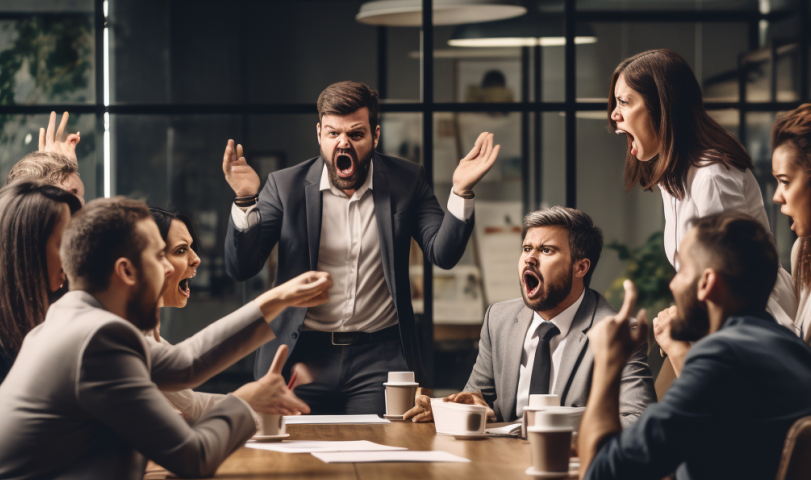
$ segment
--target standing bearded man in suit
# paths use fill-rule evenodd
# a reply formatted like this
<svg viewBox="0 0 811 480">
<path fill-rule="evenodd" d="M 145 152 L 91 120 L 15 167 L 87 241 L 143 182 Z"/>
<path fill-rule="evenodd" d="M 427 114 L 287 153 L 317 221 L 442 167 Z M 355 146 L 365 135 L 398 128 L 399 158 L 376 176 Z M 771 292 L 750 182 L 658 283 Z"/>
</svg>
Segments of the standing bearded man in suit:
<svg viewBox="0 0 811 480">
<path fill-rule="evenodd" d="M 518 264 L 519 283 L 523 297 L 491 305 L 485 316 L 481 333 L 478 358 L 463 392 L 446 397 L 446 401 L 487 406 L 489 418 L 499 421 L 511 421 L 521 417 L 531 394 L 558 394 L 562 406 L 586 406 L 590 389 L 593 365 L 593 353 L 589 347 L 587 332 L 597 323 L 616 312 L 598 292 L 588 288 L 603 247 L 602 234 L 588 215 L 576 209 L 557 207 L 530 213 L 524 218 L 522 251 Z M 647 361 L 647 343 L 636 348 L 622 373 L 620 392 L 620 415 L 624 425 L 632 423 L 643 413 L 647 405 L 656 400 L 652 377 Z M 433 419 L 428 396 L 418 396 L 417 405 L 405 415 L 417 423 Z"/>
<path fill-rule="evenodd" d="M 288 366 L 304 360 L 313 374 L 313 383 L 296 389 L 296 394 L 309 404 L 314 414 L 385 413 L 384 386 L 389 371 L 414 370 L 417 382 L 425 381 L 410 296 L 409 255 L 412 236 L 431 262 L 449 270 L 460 260 L 473 228 L 473 187 L 487 173 L 498 155 L 499 146 L 493 146 L 493 134 L 483 133 L 455 171 L 447 212 L 443 211 L 425 178 L 423 166 L 375 152 L 380 137 L 378 93 L 361 82 L 341 82 L 328 86 L 317 99 L 319 118 L 316 131 L 321 154 L 296 166 L 270 174 L 260 194 L 260 178 L 244 159 L 242 147 L 229 140 L 223 159 L 224 176 L 237 195 L 228 226 L 225 255 L 227 273 L 239 282 L 258 274 L 274 246 L 279 245 L 277 279 L 278 284 L 312 269 L 329 272 L 333 280 L 330 301 L 317 308 L 287 308 L 272 325 L 277 338 L 259 348 L 254 371 L 258 379 L 267 372 L 277 349 L 285 343 L 291 350 Z"/>
</svg>

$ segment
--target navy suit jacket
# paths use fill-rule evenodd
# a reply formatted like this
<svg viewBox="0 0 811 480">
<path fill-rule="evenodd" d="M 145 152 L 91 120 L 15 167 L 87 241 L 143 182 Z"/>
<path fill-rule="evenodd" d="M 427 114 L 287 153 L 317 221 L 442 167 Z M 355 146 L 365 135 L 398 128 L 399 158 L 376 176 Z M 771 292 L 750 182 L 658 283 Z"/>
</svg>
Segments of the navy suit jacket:
<svg viewBox="0 0 811 480">
<path fill-rule="evenodd" d="M 676 470 L 676 479 L 774 479 L 788 430 L 796 420 L 811 414 L 811 348 L 785 327 L 780 326 L 769 314 L 729 317 L 720 330 L 697 342 L 687 355 L 681 376 L 676 379 L 660 403 L 649 406 L 638 422 L 604 441 L 585 476 L 586 480 L 603 479 L 659 479 Z"/>
<path fill-rule="evenodd" d="M 418 381 L 424 381 L 424 369 L 422 365 L 411 299 L 409 275 L 409 256 L 412 237 L 417 241 L 426 258 L 439 267 L 449 269 L 456 265 L 462 255 L 473 228 L 474 218 L 463 222 L 442 209 L 426 180 L 423 167 L 412 162 L 374 153 L 373 186 L 374 207 L 380 242 L 381 261 L 386 282 L 397 312 L 404 356 L 409 368 L 414 371 Z M 226 272 L 239 282 L 248 279 L 260 271 L 274 246 L 278 243 L 279 249 L 276 282 L 280 284 L 305 272 L 317 269 L 322 217 L 322 195 L 320 183 L 324 162 L 320 155 L 293 167 L 270 174 L 258 198 L 259 223 L 241 233 L 229 217 L 225 251 Z M 278 347 L 284 343 L 294 350 L 306 313 L 306 308 L 287 308 L 270 324 L 277 337 L 261 347 L 256 358 L 255 375 L 258 379 L 268 371 Z"/>
</svg>

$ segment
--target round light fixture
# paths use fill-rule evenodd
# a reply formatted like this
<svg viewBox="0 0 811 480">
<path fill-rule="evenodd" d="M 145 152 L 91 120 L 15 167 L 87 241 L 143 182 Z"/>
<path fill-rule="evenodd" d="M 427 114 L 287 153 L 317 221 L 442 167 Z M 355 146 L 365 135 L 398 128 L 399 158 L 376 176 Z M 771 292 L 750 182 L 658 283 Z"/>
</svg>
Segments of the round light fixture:
<svg viewBox="0 0 811 480">
<path fill-rule="evenodd" d="M 455 28 L 448 43 L 452 47 L 523 47 L 540 46 L 544 47 L 565 45 L 564 24 L 564 17 L 561 13 L 541 12 L 533 12 L 523 17 L 481 24 L 462 25 Z M 575 45 L 597 43 L 597 37 L 592 27 L 588 23 L 577 22 L 575 30 Z"/>
<path fill-rule="evenodd" d="M 433 0 L 433 24 L 437 26 L 485 22 L 502 20 L 524 15 L 527 10 L 518 1 L 506 0 Z M 366 24 L 384 26 L 406 26 L 417 27 L 422 25 L 422 0 L 378 0 L 364 3 L 356 17 L 357 21 Z"/>
</svg>

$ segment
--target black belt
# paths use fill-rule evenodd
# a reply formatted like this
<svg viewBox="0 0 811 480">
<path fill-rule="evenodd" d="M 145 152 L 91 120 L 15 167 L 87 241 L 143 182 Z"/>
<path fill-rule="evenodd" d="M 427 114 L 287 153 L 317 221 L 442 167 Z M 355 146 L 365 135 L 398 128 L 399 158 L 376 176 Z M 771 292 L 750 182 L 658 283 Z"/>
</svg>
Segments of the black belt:
<svg viewBox="0 0 811 480">
<path fill-rule="evenodd" d="M 338 346 L 359 345 L 385 341 L 396 340 L 400 339 L 399 325 L 395 325 L 375 332 L 361 332 L 357 331 L 351 332 L 326 332 L 311 330 L 305 330 L 301 332 L 301 336 L 309 341 L 314 341 Z"/>
</svg>

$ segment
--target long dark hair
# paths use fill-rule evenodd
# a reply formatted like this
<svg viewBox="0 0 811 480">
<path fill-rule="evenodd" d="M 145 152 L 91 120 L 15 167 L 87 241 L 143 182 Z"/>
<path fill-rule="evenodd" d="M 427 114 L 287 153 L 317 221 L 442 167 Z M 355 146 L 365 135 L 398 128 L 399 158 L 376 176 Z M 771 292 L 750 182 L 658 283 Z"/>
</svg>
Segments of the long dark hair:
<svg viewBox="0 0 811 480">
<path fill-rule="evenodd" d="M 646 191 L 659 184 L 670 194 L 680 200 L 684 198 L 687 172 L 691 166 L 704 166 L 717 163 L 743 171 L 753 168 L 752 160 L 742 145 L 735 138 L 708 115 L 704 107 L 701 89 L 690 67 L 682 57 L 671 50 L 660 49 L 647 51 L 626 59 L 617 66 L 611 80 L 608 103 L 608 116 L 612 131 L 616 130 L 616 123 L 610 117 L 616 105 L 615 88 L 618 77 L 622 74 L 627 85 L 640 94 L 658 137 L 660 149 L 657 157 L 647 162 L 640 161 L 631 154 L 630 139 L 626 156 L 624 177 L 626 192 L 639 183 Z"/>
<path fill-rule="evenodd" d="M 187 228 L 192 239 L 191 249 L 197 252 L 198 239 L 193 224 L 189 218 L 179 213 L 166 210 L 156 207 L 150 207 L 149 209 L 151 214 L 157 225 L 163 240 L 167 240 L 172 221 L 177 220 L 183 223 Z"/>
<path fill-rule="evenodd" d="M 49 273 L 47 267 L 47 244 L 53 230 L 62 213 L 62 204 L 67 204 L 72 215 L 81 208 L 81 202 L 74 194 L 39 180 L 20 179 L 0 189 L 0 272 L 0 346 L 12 359 L 16 356 L 27 333 L 43 321 L 49 305 Z"/>
<path fill-rule="evenodd" d="M 771 135 L 772 151 L 783 145 L 791 145 L 796 154 L 792 156 L 794 163 L 808 174 L 811 174 L 811 104 L 804 104 L 794 110 L 778 115 L 772 127 Z M 794 287 L 799 299 L 800 292 L 805 288 L 811 287 L 811 237 L 800 238 L 796 264 L 793 272 Z M 810 184 L 805 188 L 811 188 Z"/>
</svg>

